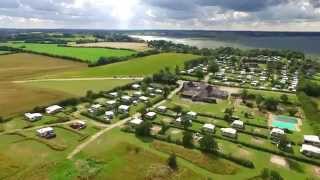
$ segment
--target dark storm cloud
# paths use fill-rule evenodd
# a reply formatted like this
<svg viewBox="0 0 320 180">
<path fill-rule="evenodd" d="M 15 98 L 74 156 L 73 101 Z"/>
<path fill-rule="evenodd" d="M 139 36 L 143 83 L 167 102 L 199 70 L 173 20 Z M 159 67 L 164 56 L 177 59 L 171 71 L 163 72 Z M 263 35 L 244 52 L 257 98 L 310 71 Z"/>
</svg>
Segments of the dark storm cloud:
<svg viewBox="0 0 320 180">
<path fill-rule="evenodd" d="M 286 3 L 290 0 L 196 0 L 198 4 L 202 5 L 203 6 L 218 6 L 224 9 L 229 9 L 238 11 L 251 12 L 258 11 L 262 10 L 271 6 L 279 5 L 280 4 Z"/>
</svg>

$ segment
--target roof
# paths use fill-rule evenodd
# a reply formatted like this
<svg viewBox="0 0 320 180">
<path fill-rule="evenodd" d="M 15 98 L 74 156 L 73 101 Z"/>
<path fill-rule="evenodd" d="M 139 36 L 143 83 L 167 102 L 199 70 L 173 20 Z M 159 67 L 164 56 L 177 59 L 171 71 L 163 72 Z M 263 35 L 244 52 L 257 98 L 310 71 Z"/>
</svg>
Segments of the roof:
<svg viewBox="0 0 320 180">
<path fill-rule="evenodd" d="M 138 118 L 135 118 L 129 122 L 132 124 L 140 125 L 140 124 L 144 121 Z"/>
<path fill-rule="evenodd" d="M 149 112 L 147 113 L 146 114 L 146 115 L 151 117 L 156 115 L 156 113 L 154 112 Z"/>
<path fill-rule="evenodd" d="M 116 103 L 116 101 L 114 100 L 109 100 L 111 101 L 107 101 L 107 104 L 111 105 Z"/>
<path fill-rule="evenodd" d="M 77 123 L 83 125 L 87 124 L 83 121 L 79 120 L 74 123 Z"/>
<path fill-rule="evenodd" d="M 142 96 L 138 99 L 145 101 L 149 99 L 149 98 L 145 96 Z"/>
<path fill-rule="evenodd" d="M 46 127 L 44 128 L 38 129 L 37 132 L 41 134 L 49 132 L 54 131 L 52 127 Z"/>
<path fill-rule="evenodd" d="M 42 117 L 42 114 L 40 113 L 25 113 L 25 116 L 30 119 L 38 118 Z"/>
<path fill-rule="evenodd" d="M 234 134 L 238 133 L 237 132 L 237 130 L 232 128 L 221 128 L 221 131 L 225 133 Z"/>
<path fill-rule="evenodd" d="M 215 126 L 216 125 L 210 124 L 205 124 L 204 123 L 203 128 L 214 130 Z"/>
<path fill-rule="evenodd" d="M 320 148 L 318 148 L 318 147 L 307 144 L 302 144 L 302 146 L 300 150 L 300 152 L 306 151 L 311 152 L 318 154 L 320 154 Z"/>
<path fill-rule="evenodd" d="M 274 128 L 271 130 L 271 134 L 275 133 L 280 134 L 285 134 L 284 130 L 278 128 Z"/>
<path fill-rule="evenodd" d="M 95 104 L 90 107 L 96 109 L 103 107 L 102 106 L 101 104 L 100 104 Z"/>
<path fill-rule="evenodd" d="M 120 109 L 128 110 L 130 107 L 126 105 L 120 105 L 119 108 Z"/>
<path fill-rule="evenodd" d="M 116 92 L 110 92 L 112 93 L 108 93 L 113 96 L 117 96 L 119 94 Z"/>
<path fill-rule="evenodd" d="M 157 108 L 161 110 L 164 110 L 168 108 L 165 106 L 158 106 Z"/>
<path fill-rule="evenodd" d="M 194 116 L 198 115 L 196 114 L 198 113 L 194 112 L 191 111 L 187 113 L 187 115 Z"/>
<path fill-rule="evenodd" d="M 239 120 L 236 120 L 232 122 L 232 125 L 235 125 L 233 124 L 243 126 L 244 124 L 244 122 Z"/>
<path fill-rule="evenodd" d="M 46 112 L 50 113 L 51 112 L 52 112 L 62 109 L 62 107 L 57 105 L 54 105 L 50 106 L 46 108 Z"/>
<path fill-rule="evenodd" d="M 138 84 L 133 84 L 132 87 L 135 88 L 139 88 L 141 86 Z"/>
<path fill-rule="evenodd" d="M 126 99 L 127 100 L 131 99 L 131 97 L 126 95 L 124 96 L 122 96 L 121 99 Z"/>
<path fill-rule="evenodd" d="M 182 120 L 182 119 L 183 118 L 179 117 L 174 121 L 179 122 L 183 121 Z"/>
<path fill-rule="evenodd" d="M 106 110 L 105 115 L 110 116 L 110 115 L 114 115 L 114 112 L 112 111 L 107 111 Z"/>
<path fill-rule="evenodd" d="M 311 142 L 320 143 L 320 141 L 319 136 L 313 135 L 304 135 L 304 140 L 307 141 Z"/>
</svg>

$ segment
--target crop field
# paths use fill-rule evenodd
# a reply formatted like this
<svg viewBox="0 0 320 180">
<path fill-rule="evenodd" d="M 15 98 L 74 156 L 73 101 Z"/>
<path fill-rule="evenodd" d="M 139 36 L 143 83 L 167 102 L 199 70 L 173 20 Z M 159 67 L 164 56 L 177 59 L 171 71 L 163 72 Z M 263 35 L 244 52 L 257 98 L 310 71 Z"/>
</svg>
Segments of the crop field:
<svg viewBox="0 0 320 180">
<path fill-rule="evenodd" d="M 183 66 L 184 62 L 200 57 L 198 56 L 189 54 L 169 53 L 162 53 L 164 54 L 153 55 L 145 57 L 133 59 L 132 60 L 96 67 L 86 69 L 78 71 L 63 73 L 57 76 L 60 77 L 101 77 L 122 76 L 143 76 L 150 75 L 159 71 L 167 67 L 174 69 L 175 66 Z"/>
<path fill-rule="evenodd" d="M 105 80 L 75 80 L 69 81 L 71 80 L 51 81 L 31 82 L 21 83 L 24 85 L 28 87 L 45 89 L 50 90 L 54 90 L 76 96 L 83 96 L 87 93 L 86 92 L 90 90 L 94 92 L 98 92 L 103 90 L 107 91 L 119 86 L 121 86 L 134 82 L 134 80 L 116 80 L 109 79 Z"/>
<path fill-rule="evenodd" d="M 45 53 L 53 55 L 71 57 L 80 59 L 84 61 L 93 63 L 97 61 L 100 57 L 122 57 L 129 56 L 136 53 L 135 51 L 125 50 L 110 49 L 104 48 L 99 48 L 69 47 L 59 47 L 58 45 L 54 44 L 45 44 L 25 43 L 8 43 L 10 44 L 6 44 L 6 45 L 17 48 L 22 48 L 22 49 L 36 52 L 41 53 Z"/>
<path fill-rule="evenodd" d="M 71 44 L 71 46 L 80 47 L 89 47 L 106 48 L 110 48 L 125 49 L 129 49 L 137 51 L 144 51 L 149 49 L 146 43 L 142 43 L 128 42 L 96 42 L 98 43 L 94 43 L 76 44 Z"/>
<path fill-rule="evenodd" d="M 22 53 L 20 54 L 6 55 L 0 56 L 0 105 L 1 109 L 0 116 L 11 116 L 21 112 L 28 111 L 36 106 L 43 105 L 47 105 L 67 98 L 84 95 L 88 89 L 99 91 L 103 89 L 107 90 L 114 87 L 128 83 L 131 80 L 122 80 L 84 81 L 68 81 L 54 82 L 28 83 L 25 84 L 12 82 L 22 80 L 31 79 L 39 76 L 43 77 L 62 72 L 87 68 L 87 64 L 43 56 Z"/>
</svg>

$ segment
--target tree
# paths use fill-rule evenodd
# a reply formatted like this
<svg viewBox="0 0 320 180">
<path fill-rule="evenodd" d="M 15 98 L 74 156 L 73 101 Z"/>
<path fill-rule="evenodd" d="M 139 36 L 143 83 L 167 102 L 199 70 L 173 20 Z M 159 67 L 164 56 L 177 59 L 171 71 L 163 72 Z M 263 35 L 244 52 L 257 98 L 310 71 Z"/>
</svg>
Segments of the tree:
<svg viewBox="0 0 320 180">
<path fill-rule="evenodd" d="M 149 136 L 151 131 L 152 123 L 149 121 L 143 121 L 143 123 L 138 126 L 137 127 L 135 132 L 137 136 Z"/>
<path fill-rule="evenodd" d="M 232 120 L 233 112 L 234 114 L 234 109 L 232 108 L 226 108 L 224 114 L 225 112 L 224 118 L 225 120 L 230 121 Z"/>
<path fill-rule="evenodd" d="M 298 113 L 298 109 L 296 108 L 289 108 L 288 111 L 290 116 L 294 116 Z"/>
<path fill-rule="evenodd" d="M 285 150 L 289 150 L 287 145 L 290 144 L 290 141 L 286 135 L 284 135 L 280 137 L 278 147 L 279 149 L 287 151 Z"/>
<path fill-rule="evenodd" d="M 208 72 L 213 73 L 215 73 L 219 71 L 219 66 L 215 61 L 211 61 L 208 66 Z"/>
<path fill-rule="evenodd" d="M 267 98 L 265 99 L 264 104 L 267 110 L 274 111 L 276 111 L 278 108 L 278 104 L 279 104 L 278 100 L 277 100 L 272 97 Z"/>
<path fill-rule="evenodd" d="M 4 118 L 0 116 L 0 123 L 3 123 L 4 122 Z"/>
<path fill-rule="evenodd" d="M 176 155 L 175 154 L 171 154 L 168 159 L 167 162 L 168 166 L 173 170 L 177 170 L 178 168 L 177 160 L 176 159 Z"/>
<path fill-rule="evenodd" d="M 175 70 L 175 74 L 178 75 L 180 74 L 180 67 L 177 65 L 176 64 Z"/>
<path fill-rule="evenodd" d="M 213 136 L 208 134 L 209 135 L 206 135 L 202 138 L 200 139 L 199 144 L 200 142 L 200 147 L 202 151 L 212 153 L 212 152 L 216 152 L 216 151 L 218 147 L 218 145 Z"/>
<path fill-rule="evenodd" d="M 184 129 L 188 129 L 191 125 L 192 127 L 192 121 L 190 119 L 183 116 L 181 118 L 181 124 L 183 125 Z"/>
<path fill-rule="evenodd" d="M 177 117 L 179 113 L 180 115 L 182 111 L 182 107 L 178 105 L 175 105 L 173 108 L 173 112 L 174 110 L 177 114 Z"/>
<path fill-rule="evenodd" d="M 197 69 L 195 73 L 196 73 L 197 78 L 200 80 L 203 78 L 204 78 L 204 74 L 202 70 L 201 69 Z"/>
<path fill-rule="evenodd" d="M 280 174 L 276 171 L 272 170 L 267 169 L 269 168 L 266 168 L 262 169 L 262 170 L 260 174 L 260 177 L 264 180 L 283 180 L 283 179 Z"/>
<path fill-rule="evenodd" d="M 289 103 L 289 99 L 287 95 L 286 94 L 282 94 L 280 97 L 280 99 L 284 104 L 288 104 Z"/>
<path fill-rule="evenodd" d="M 183 134 L 183 138 L 182 142 L 185 147 L 187 147 L 192 148 L 194 144 L 193 143 L 193 133 L 189 132 L 190 131 L 185 131 Z"/>
</svg>

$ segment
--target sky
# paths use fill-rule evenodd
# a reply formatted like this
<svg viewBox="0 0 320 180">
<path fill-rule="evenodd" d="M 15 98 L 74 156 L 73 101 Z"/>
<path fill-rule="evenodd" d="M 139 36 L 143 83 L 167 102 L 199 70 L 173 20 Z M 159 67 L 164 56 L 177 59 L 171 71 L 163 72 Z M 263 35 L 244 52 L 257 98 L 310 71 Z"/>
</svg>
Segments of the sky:
<svg viewBox="0 0 320 180">
<path fill-rule="evenodd" d="M 235 30 L 280 31 L 320 31 L 320 0 L 0 0 L 0 28 L 54 28 L 95 29 L 192 29 L 215 30 Z"/>
</svg>

